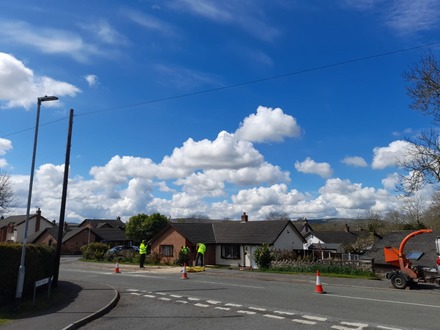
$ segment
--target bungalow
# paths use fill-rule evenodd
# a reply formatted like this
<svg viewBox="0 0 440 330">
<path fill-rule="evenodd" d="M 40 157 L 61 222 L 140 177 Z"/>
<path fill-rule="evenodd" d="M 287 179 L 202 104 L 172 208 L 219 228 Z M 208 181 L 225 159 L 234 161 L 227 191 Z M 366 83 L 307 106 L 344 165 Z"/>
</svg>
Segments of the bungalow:
<svg viewBox="0 0 440 330">
<path fill-rule="evenodd" d="M 17 215 L 13 216 L 10 216 L 6 218 L 0 217 L 0 242 L 16 242 L 21 243 L 23 240 L 25 235 L 26 219 L 27 215 Z M 56 225 L 41 215 L 41 211 L 39 207 L 35 214 L 30 214 L 29 217 L 27 233 L 27 237 L 35 233 L 48 228 L 52 228 Z"/>
<path fill-rule="evenodd" d="M 253 255 L 255 249 L 263 244 L 267 244 L 275 249 L 286 250 L 301 250 L 306 241 L 290 220 L 262 221 L 248 221 L 248 216 L 244 212 L 240 221 L 231 221 L 213 220 L 206 222 L 170 223 L 158 234 L 150 242 L 152 253 L 157 253 L 162 256 L 162 261 L 175 262 L 178 258 L 180 248 L 184 245 L 189 246 L 191 253 L 190 263 L 194 262 L 196 253 L 195 249 L 196 243 L 202 242 L 208 247 L 205 256 L 205 264 L 228 265 L 236 265 L 257 268 Z"/>
</svg>

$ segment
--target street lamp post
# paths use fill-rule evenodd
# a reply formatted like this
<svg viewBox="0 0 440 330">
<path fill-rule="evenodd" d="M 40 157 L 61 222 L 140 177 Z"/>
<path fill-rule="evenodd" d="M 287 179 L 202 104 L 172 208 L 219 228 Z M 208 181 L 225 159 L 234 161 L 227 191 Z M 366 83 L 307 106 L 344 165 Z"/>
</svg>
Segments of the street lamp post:
<svg viewBox="0 0 440 330">
<path fill-rule="evenodd" d="M 28 228 L 29 224 L 30 210 L 32 194 L 33 183 L 35 164 L 37 144 L 39 124 L 40 110 L 41 104 L 42 102 L 59 100 L 57 96 L 45 96 L 43 97 L 38 97 L 38 102 L 36 120 L 34 140 L 32 160 L 29 187 L 27 205 L 25 225 L 24 238 L 23 237 L 21 256 L 19 269 L 18 274 L 17 286 L 16 291 L 16 302 L 20 302 L 22 297 L 24 283 L 25 273 L 25 258 Z"/>
</svg>

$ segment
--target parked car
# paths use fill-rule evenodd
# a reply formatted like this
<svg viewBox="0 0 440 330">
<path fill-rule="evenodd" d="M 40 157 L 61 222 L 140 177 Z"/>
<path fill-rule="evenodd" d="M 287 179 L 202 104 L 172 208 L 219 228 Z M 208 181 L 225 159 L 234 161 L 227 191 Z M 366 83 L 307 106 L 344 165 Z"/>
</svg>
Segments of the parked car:
<svg viewBox="0 0 440 330">
<path fill-rule="evenodd" d="M 107 254 L 118 255 L 122 255 L 125 253 L 133 252 L 134 253 L 139 253 L 139 248 L 138 246 L 120 245 L 112 248 L 107 251 Z"/>
</svg>

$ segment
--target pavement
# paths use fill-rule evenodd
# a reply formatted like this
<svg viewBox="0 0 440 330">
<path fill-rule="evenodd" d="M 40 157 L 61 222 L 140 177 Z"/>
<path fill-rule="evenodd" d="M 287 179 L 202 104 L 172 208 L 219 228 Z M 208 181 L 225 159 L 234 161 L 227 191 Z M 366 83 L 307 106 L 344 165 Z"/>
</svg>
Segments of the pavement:
<svg viewBox="0 0 440 330">
<path fill-rule="evenodd" d="M 38 314 L 33 314 L 32 316 L 14 320 L 9 323 L 0 326 L 1 329 L 14 330 L 33 329 L 56 330 L 70 330 L 77 329 L 86 324 L 100 317 L 105 314 L 117 305 L 120 296 L 118 291 L 114 288 L 108 285 L 100 283 L 94 283 L 79 281 L 63 281 L 59 280 L 57 290 L 62 296 L 61 303 L 48 309 L 45 309 Z"/>
</svg>

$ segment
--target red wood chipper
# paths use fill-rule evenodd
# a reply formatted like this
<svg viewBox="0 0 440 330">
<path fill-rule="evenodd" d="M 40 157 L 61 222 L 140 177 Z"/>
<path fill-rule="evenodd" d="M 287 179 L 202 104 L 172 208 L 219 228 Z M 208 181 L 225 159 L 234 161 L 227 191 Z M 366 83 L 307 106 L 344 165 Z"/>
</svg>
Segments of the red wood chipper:
<svg viewBox="0 0 440 330">
<path fill-rule="evenodd" d="M 384 252 L 385 262 L 396 267 L 397 269 L 387 273 L 386 278 L 391 280 L 391 284 L 398 289 L 404 289 L 408 286 L 413 286 L 420 282 L 430 282 L 440 286 L 440 276 L 437 268 L 429 267 L 413 266 L 410 260 L 406 256 L 404 252 L 404 248 L 409 239 L 420 234 L 427 233 L 431 233 L 433 229 L 422 229 L 408 234 L 402 241 L 398 249 L 394 247 L 384 247 Z M 437 254 L 440 255 L 440 238 L 437 236 L 436 244 Z M 434 259 L 432 263 L 436 263 Z"/>
</svg>

